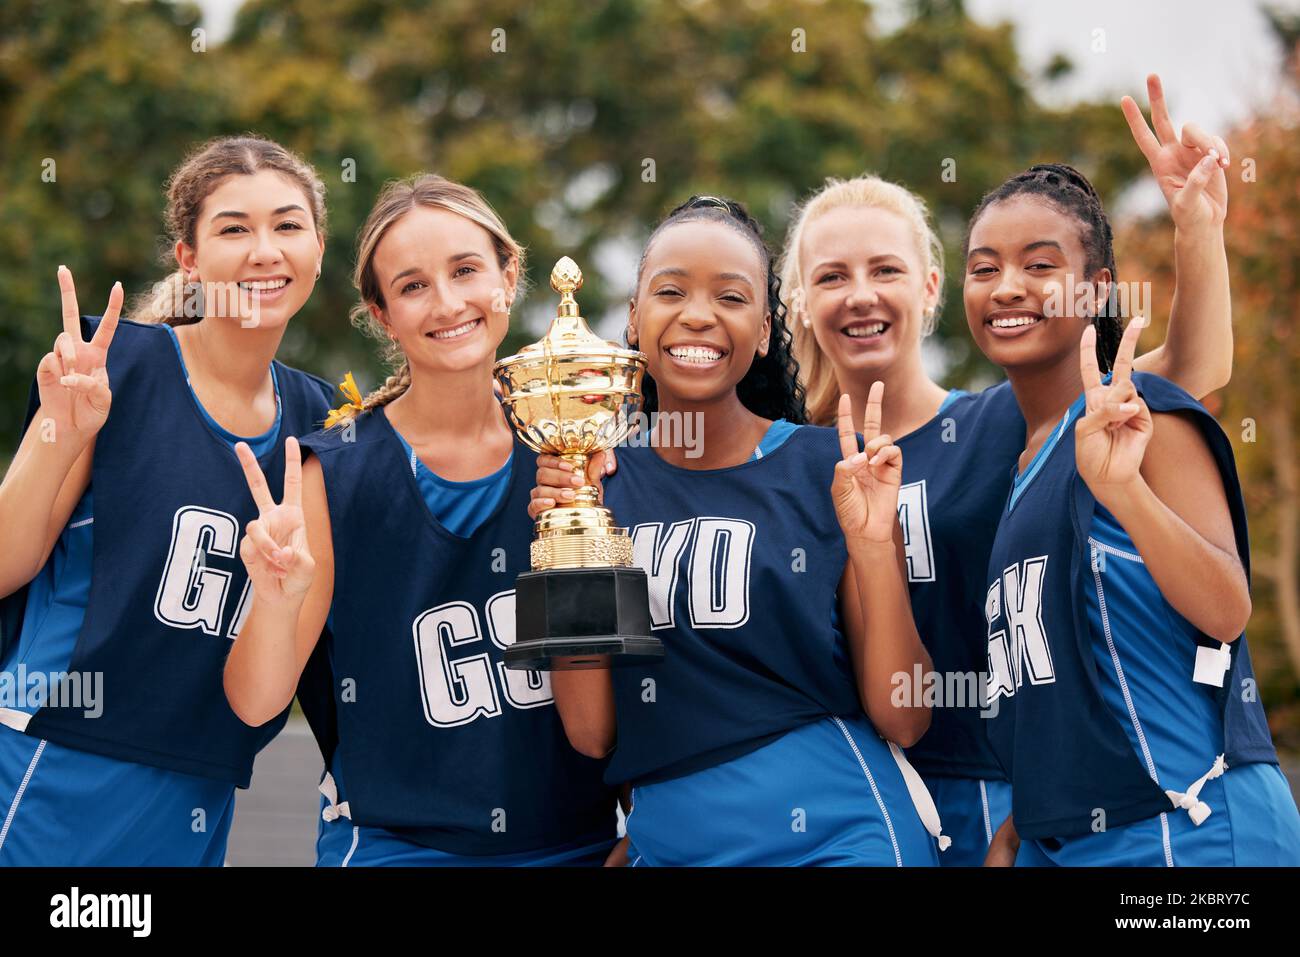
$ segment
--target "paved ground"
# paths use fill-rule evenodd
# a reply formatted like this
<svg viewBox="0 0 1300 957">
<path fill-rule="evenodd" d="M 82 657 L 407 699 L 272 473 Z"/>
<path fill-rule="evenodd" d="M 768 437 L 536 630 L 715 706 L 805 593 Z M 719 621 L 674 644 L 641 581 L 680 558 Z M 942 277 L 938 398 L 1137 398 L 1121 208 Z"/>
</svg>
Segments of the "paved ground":
<svg viewBox="0 0 1300 957">
<path fill-rule="evenodd" d="M 254 866 L 277 865 L 311 866 L 315 858 L 316 823 L 319 812 L 319 796 L 316 789 L 321 767 L 321 757 L 304 720 L 291 721 L 285 729 L 257 758 L 251 789 L 238 793 L 227 859 L 227 866 Z M 1293 794 L 1300 800 L 1300 763 L 1291 762 L 1287 768 Z"/>
<path fill-rule="evenodd" d="M 227 854 L 227 866 L 255 866 L 276 865 L 311 866 L 315 860 L 316 823 L 319 815 L 319 795 L 317 787 L 323 761 L 305 720 L 294 720 L 257 756 L 251 788 L 237 793 L 235 814 Z"/>
</svg>

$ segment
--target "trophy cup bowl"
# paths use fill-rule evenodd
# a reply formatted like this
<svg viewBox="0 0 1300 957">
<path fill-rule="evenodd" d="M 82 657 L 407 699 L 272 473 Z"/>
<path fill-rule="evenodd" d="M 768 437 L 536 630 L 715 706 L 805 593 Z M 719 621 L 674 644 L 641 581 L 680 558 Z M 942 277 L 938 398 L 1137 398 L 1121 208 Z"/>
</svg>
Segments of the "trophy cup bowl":
<svg viewBox="0 0 1300 957">
<path fill-rule="evenodd" d="M 614 667 L 662 659 L 663 643 L 650 634 L 647 576 L 632 564 L 632 543 L 626 529 L 616 526 L 612 513 L 600 503 L 598 490 L 589 483 L 575 490 L 574 501 L 551 507 L 538 517 L 530 550 L 531 570 L 518 576 L 516 586 L 516 640 L 504 653 L 508 669 L 561 670 Z M 641 382 L 646 366 L 645 355 L 595 336 L 580 315 L 574 294 L 583 281 L 575 262 L 564 256 L 551 273 L 551 285 L 562 299 L 546 337 L 494 365 L 494 373 L 508 417 L 521 441 L 536 452 L 558 456 L 572 464 L 576 473 L 585 477 L 588 460 L 601 451 L 612 449 L 624 439 L 641 399 Z"/>
</svg>

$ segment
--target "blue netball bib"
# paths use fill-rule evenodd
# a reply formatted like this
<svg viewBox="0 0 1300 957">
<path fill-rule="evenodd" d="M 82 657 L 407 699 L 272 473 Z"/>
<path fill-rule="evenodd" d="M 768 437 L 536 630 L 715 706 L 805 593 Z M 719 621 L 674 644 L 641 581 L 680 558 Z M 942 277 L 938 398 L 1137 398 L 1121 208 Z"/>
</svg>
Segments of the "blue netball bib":
<svg viewBox="0 0 1300 957">
<path fill-rule="evenodd" d="M 648 575 L 652 632 L 666 644 L 661 663 L 613 670 L 618 725 L 617 744 L 606 779 L 612 782 L 652 783 L 713 766 L 756 749 L 792 729 L 827 716 L 861 713 L 860 704 L 844 639 L 836 617 L 838 587 L 847 565 L 847 551 L 828 490 L 840 455 L 836 431 L 804 425 L 768 455 L 731 468 L 702 471 L 670 466 L 650 447 L 620 448 L 617 473 L 607 481 L 605 501 L 633 537 L 635 562 Z"/>
<path fill-rule="evenodd" d="M 1073 431 L 1083 406 L 1080 399 L 1060 426 L 1054 445 L 1039 454 L 1008 497 L 989 561 L 985 605 L 990 702 L 997 714 L 988 721 L 991 745 L 1012 780 L 1013 814 L 1018 832 L 1025 838 L 1069 837 L 1137 821 L 1171 810 L 1171 801 L 1143 764 L 1101 692 L 1092 646 L 1087 597 L 1097 559 L 1087 539 L 1097 504 L 1075 468 Z M 1277 761 L 1255 686 L 1245 635 L 1229 646 L 1231 655 L 1222 685 L 1196 684 L 1201 693 L 1214 697 L 1227 765 Z M 1241 560 L 1249 576 L 1249 552 L 1245 512 L 1229 440 L 1203 407 L 1171 382 L 1150 374 L 1134 373 L 1133 382 L 1153 412 L 1189 412 L 1206 439 L 1224 483 Z M 1199 634 L 1197 643 L 1217 651 L 1221 643 Z M 1191 673 L 1168 679 L 1193 682 Z M 1188 735 L 1204 734 L 1206 730 L 1188 727 Z M 1183 639 L 1171 630 L 1170 641 Z"/>
<path fill-rule="evenodd" d="M 987 563 L 1009 487 L 1008 475 L 1024 446 L 1025 424 L 1008 382 L 977 394 L 955 397 L 930 422 L 895 442 L 903 452 L 903 477 L 899 495 L 899 518 L 904 538 L 911 605 L 919 636 L 930 654 L 935 674 L 931 725 L 920 741 L 906 752 L 910 762 L 925 776 L 1001 779 L 1005 776 L 988 741 L 980 706 L 986 663 L 983 609 Z M 914 694 L 924 694 L 924 687 L 912 689 Z"/>
<path fill-rule="evenodd" d="M 570 746 L 556 711 L 547 674 L 506 669 L 502 653 L 515 639 L 514 577 L 528 569 L 532 525 L 527 515 L 536 456 L 516 442 L 507 490 L 488 518 L 467 538 L 449 531 L 430 514 L 398 437 L 381 406 L 347 426 L 306 437 L 302 444 L 319 458 L 324 476 L 334 543 L 335 586 L 329 625 L 298 694 L 328 763 L 337 760 L 353 824 L 383 827 L 416 843 L 458 854 L 506 854 L 614 837 L 615 793 L 601 782 L 605 764 L 582 756 Z"/>
<path fill-rule="evenodd" d="M 96 440 L 91 480 L 96 502 L 90 595 L 69 671 L 102 674 L 102 715 L 88 715 L 79 708 L 44 707 L 34 713 L 26 732 L 75 749 L 247 786 L 256 752 L 279 731 L 288 712 L 258 729 L 246 726 L 230 709 L 221 683 L 225 660 L 252 603 L 251 585 L 236 550 L 245 525 L 258 515 L 233 448 L 210 429 L 191 393 L 167 328 L 122 320 L 110 347 L 106 366 L 113 392 L 113 408 Z M 327 412 L 332 389 L 327 382 L 277 363 L 274 368 L 281 395 L 281 434 L 302 434 L 317 428 Z M 20 633 L 25 588 L 4 600 L 4 639 L 11 642 Z M 273 489 L 283 483 L 283 441 L 276 441 L 258 461 Z M 83 334 L 89 339 L 98 321 L 83 318 Z M 34 387 L 27 421 L 37 409 Z"/>
</svg>

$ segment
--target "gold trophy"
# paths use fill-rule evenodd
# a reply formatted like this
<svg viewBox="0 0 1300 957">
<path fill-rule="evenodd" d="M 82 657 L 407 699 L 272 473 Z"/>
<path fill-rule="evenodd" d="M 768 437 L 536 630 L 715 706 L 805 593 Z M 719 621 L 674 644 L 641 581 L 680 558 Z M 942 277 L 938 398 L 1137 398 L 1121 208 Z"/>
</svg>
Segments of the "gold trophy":
<svg viewBox="0 0 1300 957">
<path fill-rule="evenodd" d="M 614 667 L 663 658 L 663 644 L 651 635 L 646 572 L 632 565 L 632 542 L 625 528 L 616 527 L 611 511 L 601 505 L 596 487 L 587 484 L 575 490 L 574 501 L 550 507 L 536 520 L 530 558 L 532 571 L 519 574 L 516 586 L 516 640 L 504 654 L 507 667 L 514 669 L 555 670 Z M 574 260 L 564 256 L 554 267 L 549 283 L 562 299 L 546 337 L 494 365 L 506 413 L 522 442 L 535 451 L 562 457 L 583 477 L 590 457 L 619 444 L 628 433 L 630 417 L 639 407 L 646 356 L 595 336 L 579 313 L 574 293 L 582 286 L 582 275 Z"/>
</svg>

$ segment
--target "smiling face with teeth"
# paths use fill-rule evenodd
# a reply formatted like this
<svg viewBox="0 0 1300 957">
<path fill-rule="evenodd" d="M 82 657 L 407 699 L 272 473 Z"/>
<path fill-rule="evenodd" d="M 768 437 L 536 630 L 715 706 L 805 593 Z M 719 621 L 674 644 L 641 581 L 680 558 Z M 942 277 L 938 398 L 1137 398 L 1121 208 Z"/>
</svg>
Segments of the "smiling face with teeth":
<svg viewBox="0 0 1300 957">
<path fill-rule="evenodd" d="M 202 282 L 205 292 L 204 317 L 229 318 L 263 329 L 280 329 L 303 305 L 312 292 L 324 248 L 324 238 L 317 232 L 310 201 L 299 184 L 277 171 L 264 169 L 252 174 L 231 175 L 217 185 L 202 202 L 196 224 L 194 247 L 179 241 L 175 249 L 176 259 L 191 281 Z"/>
<path fill-rule="evenodd" d="M 479 224 L 446 209 L 417 206 L 392 223 L 377 245 L 372 266 L 383 300 L 370 306 L 371 313 L 392 334 L 414 370 L 443 373 L 485 370 L 488 376 L 498 347 L 506 335 L 519 267 L 513 258 L 502 267 L 491 234 Z"/>
<path fill-rule="evenodd" d="M 748 372 L 756 355 L 766 355 L 770 331 L 765 264 L 754 244 L 732 226 L 713 221 L 695 220 L 670 225 L 653 238 L 644 256 L 635 300 L 630 303 L 628 341 L 648 356 L 648 370 L 657 387 L 661 406 L 699 405 L 734 397 L 736 386 Z"/>
<path fill-rule="evenodd" d="M 890 210 L 871 206 L 851 205 L 832 208 L 806 223 L 799 249 L 799 273 L 803 280 L 802 317 L 810 320 L 817 345 L 830 361 L 841 383 L 861 378 L 868 382 L 883 375 L 886 369 L 910 362 L 919 370 L 925 311 L 934 307 L 939 289 L 939 269 L 926 269 L 926 259 L 906 218 Z"/>
<path fill-rule="evenodd" d="M 989 205 L 971 227 L 963 295 L 968 324 L 978 346 L 990 360 L 1004 368 L 1053 366 L 1077 361 L 1079 338 L 1088 319 L 1080 316 L 1047 314 L 1048 302 L 1060 301 L 1062 285 L 1072 276 L 1097 284 L 1099 303 L 1104 300 L 1111 273 L 1104 268 L 1089 276 L 1086 253 L 1080 233 L 1084 225 L 1045 199 L 1021 195 Z M 1065 292 L 1073 302 L 1074 291 L 1067 288 Z"/>
</svg>

